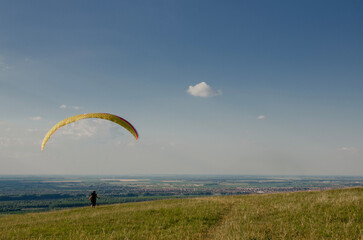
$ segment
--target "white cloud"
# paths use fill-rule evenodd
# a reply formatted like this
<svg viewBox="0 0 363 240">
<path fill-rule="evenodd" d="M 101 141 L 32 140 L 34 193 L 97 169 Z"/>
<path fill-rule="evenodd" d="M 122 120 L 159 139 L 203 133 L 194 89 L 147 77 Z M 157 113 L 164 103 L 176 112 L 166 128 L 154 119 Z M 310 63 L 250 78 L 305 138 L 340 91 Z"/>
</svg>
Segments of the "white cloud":
<svg viewBox="0 0 363 240">
<path fill-rule="evenodd" d="M 9 136 L 5 136 L 7 137 L 0 137 L 0 147 L 7 147 L 19 145 L 24 144 L 24 139 L 19 137 Z"/>
<path fill-rule="evenodd" d="M 338 149 L 338 150 L 343 151 L 349 152 L 354 151 L 357 149 L 354 147 L 341 147 L 339 148 Z"/>
<path fill-rule="evenodd" d="M 199 83 L 194 86 L 189 86 L 188 90 L 187 91 L 190 95 L 202 97 L 209 98 L 207 97 L 212 97 L 220 95 L 222 95 L 222 93 L 220 90 L 216 90 L 210 87 L 207 83 L 203 82 Z"/>
<path fill-rule="evenodd" d="M 74 137 L 88 137 L 93 136 L 97 134 L 97 128 L 93 123 L 91 120 L 85 120 L 74 123 L 73 123 L 66 126 L 61 129 L 61 133 L 62 135 L 66 135 Z"/>
<path fill-rule="evenodd" d="M 259 115 L 257 118 L 257 119 L 262 120 L 266 118 L 264 115 Z"/>
<path fill-rule="evenodd" d="M 30 120 L 37 121 L 42 120 L 42 117 L 40 116 L 33 116 L 35 117 L 31 117 Z"/>
<path fill-rule="evenodd" d="M 68 106 L 64 104 L 63 104 L 58 108 L 65 109 L 70 108 L 74 110 L 78 110 L 82 108 L 78 106 Z"/>
<path fill-rule="evenodd" d="M 5 61 L 4 57 L 0 56 L 0 71 L 10 70 L 11 69 L 10 65 L 8 65 Z"/>
<path fill-rule="evenodd" d="M 30 133 L 32 133 L 42 131 L 39 129 L 30 128 L 26 130 Z"/>
<path fill-rule="evenodd" d="M 132 142 L 128 142 L 127 145 L 128 147 L 132 147 L 136 146 L 136 142 L 134 141 L 130 141 Z M 118 141 L 117 144 L 120 145 L 123 143 L 120 141 Z"/>
<path fill-rule="evenodd" d="M 110 137 L 121 133 L 118 131 L 121 131 L 119 127 L 111 122 L 100 119 L 83 119 L 85 120 L 78 121 L 75 123 L 70 124 L 65 126 L 60 129 L 61 134 L 64 135 L 77 138 L 90 137 L 99 137 L 103 138 Z"/>
</svg>

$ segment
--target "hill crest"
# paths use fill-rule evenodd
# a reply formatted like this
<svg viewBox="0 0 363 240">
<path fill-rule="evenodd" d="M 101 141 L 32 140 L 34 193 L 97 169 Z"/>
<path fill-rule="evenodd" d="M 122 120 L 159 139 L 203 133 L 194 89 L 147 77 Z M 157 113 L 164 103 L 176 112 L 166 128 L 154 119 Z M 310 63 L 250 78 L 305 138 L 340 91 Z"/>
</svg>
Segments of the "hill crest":
<svg viewBox="0 0 363 240">
<path fill-rule="evenodd" d="M 224 196 L 184 199 L 162 200 L 147 202 L 106 205 L 92 209 L 88 207 L 41 213 L 36 213 L 5 216 L 1 218 L 0 227 L 0 239 L 358 239 L 362 238 L 363 214 L 363 188 L 344 189 L 324 191 L 235 196 Z"/>
</svg>

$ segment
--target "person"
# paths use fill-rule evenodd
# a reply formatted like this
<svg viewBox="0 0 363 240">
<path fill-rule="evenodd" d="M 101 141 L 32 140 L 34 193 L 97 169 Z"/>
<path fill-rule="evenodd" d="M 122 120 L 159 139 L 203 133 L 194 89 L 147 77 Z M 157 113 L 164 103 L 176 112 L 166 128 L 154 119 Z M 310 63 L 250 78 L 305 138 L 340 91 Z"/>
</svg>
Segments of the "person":
<svg viewBox="0 0 363 240">
<path fill-rule="evenodd" d="M 96 199 L 99 198 L 96 193 L 96 191 L 93 191 L 90 196 L 89 199 L 91 202 L 91 206 L 93 209 L 96 205 Z"/>
</svg>

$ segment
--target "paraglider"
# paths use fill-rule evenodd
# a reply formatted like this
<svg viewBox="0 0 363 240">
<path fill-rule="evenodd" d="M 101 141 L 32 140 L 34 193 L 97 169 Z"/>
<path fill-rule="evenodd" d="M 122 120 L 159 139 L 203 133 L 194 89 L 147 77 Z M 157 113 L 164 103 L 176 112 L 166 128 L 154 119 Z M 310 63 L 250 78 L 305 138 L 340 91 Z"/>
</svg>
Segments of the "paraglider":
<svg viewBox="0 0 363 240">
<path fill-rule="evenodd" d="M 108 120 L 120 125 L 126 129 L 134 136 L 137 141 L 138 137 L 138 134 L 135 128 L 126 120 L 118 116 L 108 113 L 88 113 L 86 114 L 82 114 L 73 116 L 65 119 L 56 124 L 53 128 L 48 131 L 44 138 L 41 146 L 41 150 L 43 150 L 45 145 L 53 133 L 57 131 L 60 128 L 66 125 L 77 121 L 82 119 L 91 118 L 96 118 Z"/>
</svg>

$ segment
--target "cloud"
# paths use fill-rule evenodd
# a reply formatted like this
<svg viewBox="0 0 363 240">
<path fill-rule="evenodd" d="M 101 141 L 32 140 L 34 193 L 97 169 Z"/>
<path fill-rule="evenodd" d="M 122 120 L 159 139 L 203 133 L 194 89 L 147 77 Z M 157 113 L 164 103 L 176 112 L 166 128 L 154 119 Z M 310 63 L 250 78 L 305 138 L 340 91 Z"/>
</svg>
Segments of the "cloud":
<svg viewBox="0 0 363 240">
<path fill-rule="evenodd" d="M 98 137 L 102 138 L 111 137 L 119 135 L 121 130 L 120 127 L 108 121 L 107 121 L 100 119 L 83 119 L 85 120 L 78 121 L 74 123 L 72 123 L 60 129 L 60 134 L 76 138 L 91 137 Z"/>
<path fill-rule="evenodd" d="M 70 108 L 74 110 L 78 110 L 82 108 L 78 106 L 68 106 L 64 104 L 63 104 L 58 108 L 65 109 Z"/>
<path fill-rule="evenodd" d="M 42 117 L 40 116 L 33 116 L 35 117 L 31 117 L 30 120 L 37 121 L 42 120 Z"/>
<path fill-rule="evenodd" d="M 4 57 L 0 56 L 0 71 L 10 70 L 12 67 L 6 63 Z"/>
<path fill-rule="evenodd" d="M 338 148 L 338 150 L 347 152 L 351 152 L 356 150 L 356 148 L 354 147 L 342 147 Z"/>
<path fill-rule="evenodd" d="M 42 130 L 38 129 L 30 128 L 26 130 L 30 133 L 40 132 Z"/>
<path fill-rule="evenodd" d="M 262 120 L 264 120 L 266 117 L 263 115 L 259 115 L 257 118 L 257 119 Z"/>
<path fill-rule="evenodd" d="M 194 96 L 203 97 L 205 98 L 212 97 L 220 95 L 222 95 L 222 93 L 220 90 L 216 90 L 210 87 L 207 83 L 203 82 L 199 83 L 194 86 L 189 86 L 188 90 L 187 91 L 190 95 Z"/>
<path fill-rule="evenodd" d="M 8 147 L 21 145 L 25 143 L 25 139 L 23 138 L 12 136 L 6 136 L 4 137 L 0 137 L 0 147 Z"/>
<path fill-rule="evenodd" d="M 62 128 L 61 133 L 63 135 L 65 135 L 75 137 L 90 137 L 96 135 L 97 135 L 98 128 L 96 126 L 92 120 L 84 120 L 82 121 L 78 121 L 80 122 L 70 124 Z"/>
</svg>

